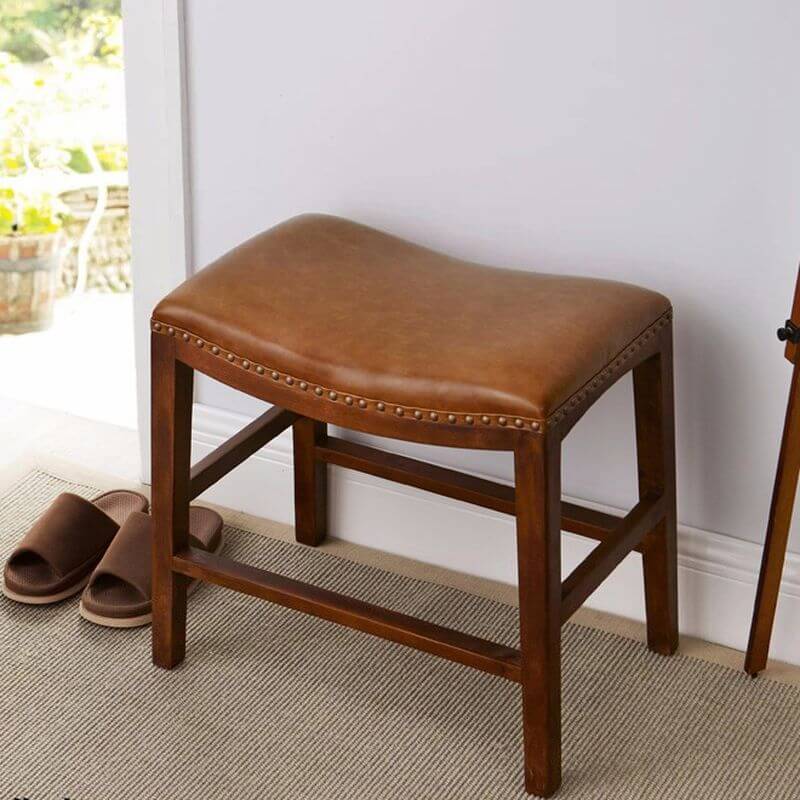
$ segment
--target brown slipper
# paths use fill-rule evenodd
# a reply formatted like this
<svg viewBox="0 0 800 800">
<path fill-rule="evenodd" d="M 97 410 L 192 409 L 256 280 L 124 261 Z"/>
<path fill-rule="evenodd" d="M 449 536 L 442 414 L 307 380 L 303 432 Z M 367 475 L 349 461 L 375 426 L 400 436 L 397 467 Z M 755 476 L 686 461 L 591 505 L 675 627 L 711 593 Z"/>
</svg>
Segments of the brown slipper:
<svg viewBox="0 0 800 800">
<path fill-rule="evenodd" d="M 146 511 L 149 505 L 147 498 L 137 492 L 118 490 L 104 493 L 90 501 L 72 493 L 64 493 L 58 496 L 25 536 L 5 564 L 3 593 L 12 600 L 29 604 L 43 604 L 54 603 L 76 594 L 83 588 L 122 524 L 131 513 Z"/>
<path fill-rule="evenodd" d="M 143 513 L 131 514 L 119 531 L 92 575 L 81 599 L 79 613 L 87 620 L 106 627 L 127 628 L 149 624 L 152 620 L 151 592 L 152 568 L 151 564 L 153 523 L 151 517 Z M 219 552 L 223 545 L 223 520 L 214 510 L 193 505 L 190 509 L 189 532 L 190 545 L 211 552 Z M 199 581 L 193 581 L 188 588 L 189 593 L 197 587 Z"/>
</svg>

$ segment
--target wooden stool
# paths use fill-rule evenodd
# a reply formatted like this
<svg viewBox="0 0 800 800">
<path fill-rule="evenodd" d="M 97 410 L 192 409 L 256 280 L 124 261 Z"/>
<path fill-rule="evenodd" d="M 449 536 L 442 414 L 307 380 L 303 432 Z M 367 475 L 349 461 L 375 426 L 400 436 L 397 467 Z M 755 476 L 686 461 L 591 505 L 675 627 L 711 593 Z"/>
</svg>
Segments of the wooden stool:
<svg viewBox="0 0 800 800">
<path fill-rule="evenodd" d="M 561 782 L 561 627 L 632 549 L 643 555 L 648 644 L 656 653 L 672 654 L 677 648 L 676 533 L 671 307 L 663 296 L 628 284 L 490 268 L 450 258 L 378 231 L 334 217 L 305 214 L 251 239 L 181 285 L 156 307 L 152 321 L 152 466 L 155 531 L 153 589 L 153 658 L 156 665 L 171 669 L 185 657 L 186 582 L 196 578 L 249 594 L 516 681 L 522 684 L 525 782 L 529 793 L 549 797 Z M 516 516 L 521 646 L 519 651 L 192 548 L 187 535 L 189 502 L 289 426 L 293 426 L 297 541 L 314 546 L 326 536 L 326 464 L 346 467 Z M 633 371 L 640 501 L 624 519 L 561 501 L 561 440 L 602 394 L 626 372 Z M 190 450 L 193 369 L 275 406 L 192 468 Z M 327 423 L 376 435 L 438 445 L 514 452 L 515 488 L 328 436 Z M 561 582 L 560 530 L 600 540 L 590 556 Z"/>
</svg>

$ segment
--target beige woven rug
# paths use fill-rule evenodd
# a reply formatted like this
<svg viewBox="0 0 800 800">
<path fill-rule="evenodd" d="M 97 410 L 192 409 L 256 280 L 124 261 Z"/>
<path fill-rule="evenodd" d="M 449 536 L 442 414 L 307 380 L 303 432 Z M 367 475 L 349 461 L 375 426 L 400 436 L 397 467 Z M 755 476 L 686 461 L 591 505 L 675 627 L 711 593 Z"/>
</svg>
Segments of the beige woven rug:
<svg viewBox="0 0 800 800">
<path fill-rule="evenodd" d="M 340 627 L 214 587 L 204 587 L 191 599 L 188 657 L 172 674 L 150 666 L 148 629 L 112 632 L 81 620 L 74 600 L 51 607 L 22 607 L 3 598 L 0 609 L 0 797 L 85 800 L 311 799 L 522 798 L 522 776 L 519 690 L 514 684 Z M 800 689 L 686 657 L 657 658 L 636 641 L 570 624 L 564 630 L 564 783 L 559 797 L 635 800 L 800 798 Z M 229 556 L 500 641 L 516 645 L 516 610 L 506 605 L 229 527 Z M 25 529 L 61 490 L 91 496 L 96 490 L 36 471 L 0 499 L 0 557 L 4 560 Z"/>
</svg>

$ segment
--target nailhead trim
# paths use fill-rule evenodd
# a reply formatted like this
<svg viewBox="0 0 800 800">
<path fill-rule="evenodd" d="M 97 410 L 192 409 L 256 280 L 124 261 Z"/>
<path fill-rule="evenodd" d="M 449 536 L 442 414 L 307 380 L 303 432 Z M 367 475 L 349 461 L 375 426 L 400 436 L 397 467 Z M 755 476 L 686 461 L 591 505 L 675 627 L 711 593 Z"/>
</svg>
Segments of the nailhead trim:
<svg viewBox="0 0 800 800">
<path fill-rule="evenodd" d="M 619 352 L 611 363 L 601 370 L 570 398 L 561 405 L 547 420 L 548 425 L 554 426 L 562 422 L 604 389 L 621 371 L 626 362 L 632 357 L 655 336 L 657 331 L 661 330 L 673 320 L 673 313 L 671 308 Z"/>
<path fill-rule="evenodd" d="M 601 370 L 577 392 L 560 406 L 547 420 L 540 420 L 517 417 L 512 420 L 514 427 L 540 433 L 549 425 L 558 424 L 603 388 L 620 370 L 626 361 L 673 318 L 670 310 L 616 355 L 614 362 Z M 415 422 L 427 418 L 432 422 L 438 422 L 441 418 L 450 424 L 474 425 L 477 418 L 484 425 L 496 424 L 502 427 L 508 426 L 509 422 L 507 416 L 483 414 L 478 417 L 472 414 L 459 414 L 393 405 L 395 416 L 404 418 L 407 413 Z M 271 379 L 277 381 L 281 379 L 281 373 L 263 365 L 254 364 L 249 360 L 225 351 L 216 344 L 212 345 L 188 332 L 169 326 L 165 328 L 163 323 L 153 320 L 152 327 L 153 332 L 174 336 L 178 332 L 186 343 L 194 338 L 198 347 L 202 348 L 208 344 L 210 353 L 246 370 L 253 369 L 260 376 L 268 374 Z M 362 410 L 373 408 L 379 412 L 386 412 L 386 403 L 343 394 L 344 403 L 349 406 L 355 405 Z M 316 397 L 326 399 L 331 402 L 338 402 L 339 392 L 314 384 L 313 390 Z M 283 375 L 285 384 L 305 392 L 312 384 L 290 375 Z"/>
</svg>

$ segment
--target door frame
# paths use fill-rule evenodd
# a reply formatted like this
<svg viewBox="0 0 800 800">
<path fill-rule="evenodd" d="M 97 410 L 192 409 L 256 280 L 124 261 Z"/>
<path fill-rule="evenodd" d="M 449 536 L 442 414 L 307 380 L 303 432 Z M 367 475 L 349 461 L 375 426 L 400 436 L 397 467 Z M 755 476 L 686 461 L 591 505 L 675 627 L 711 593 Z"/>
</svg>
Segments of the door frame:
<svg viewBox="0 0 800 800">
<path fill-rule="evenodd" d="M 138 420 L 142 482 L 150 483 L 150 340 L 149 321 L 151 310 L 161 297 L 184 280 L 192 271 L 189 153 L 184 31 L 185 13 L 184 0 L 122 0 L 124 64 L 131 206 L 132 265 Z"/>
</svg>

